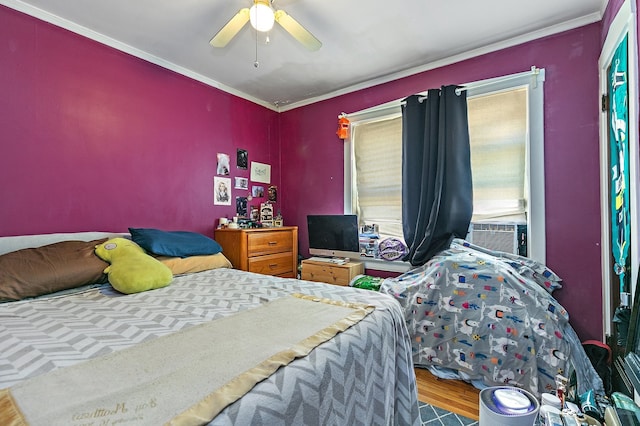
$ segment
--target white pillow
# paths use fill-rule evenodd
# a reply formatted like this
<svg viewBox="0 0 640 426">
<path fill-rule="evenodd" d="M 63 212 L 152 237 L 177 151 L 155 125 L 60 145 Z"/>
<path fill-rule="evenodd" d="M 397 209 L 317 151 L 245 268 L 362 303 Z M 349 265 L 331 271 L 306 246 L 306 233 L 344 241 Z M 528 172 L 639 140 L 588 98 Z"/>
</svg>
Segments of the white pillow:
<svg viewBox="0 0 640 426">
<path fill-rule="evenodd" d="M 121 233 L 93 231 L 91 232 L 63 233 L 59 233 L 32 235 L 0 237 L 0 255 L 14 251 L 20 250 L 26 248 L 34 248 L 63 241 L 77 240 L 80 241 L 91 241 L 104 238 L 125 237 L 130 237 L 129 233 Z"/>
</svg>

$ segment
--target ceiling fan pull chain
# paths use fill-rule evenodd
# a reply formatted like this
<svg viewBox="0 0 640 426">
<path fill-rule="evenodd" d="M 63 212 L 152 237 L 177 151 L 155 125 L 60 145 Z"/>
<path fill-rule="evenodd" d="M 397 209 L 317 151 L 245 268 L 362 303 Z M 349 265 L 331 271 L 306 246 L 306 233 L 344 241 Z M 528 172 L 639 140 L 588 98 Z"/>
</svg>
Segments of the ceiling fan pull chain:
<svg viewBox="0 0 640 426">
<path fill-rule="evenodd" d="M 255 58 L 254 67 L 257 68 L 259 67 L 258 54 L 258 32 L 256 29 L 255 34 Z"/>
</svg>

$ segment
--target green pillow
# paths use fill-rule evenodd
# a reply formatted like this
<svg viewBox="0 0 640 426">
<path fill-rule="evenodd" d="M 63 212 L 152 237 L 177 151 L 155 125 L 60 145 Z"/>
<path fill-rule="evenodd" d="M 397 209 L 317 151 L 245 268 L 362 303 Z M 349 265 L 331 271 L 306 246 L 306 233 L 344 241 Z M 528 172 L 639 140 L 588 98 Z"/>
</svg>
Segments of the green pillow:
<svg viewBox="0 0 640 426">
<path fill-rule="evenodd" d="M 168 286 L 174 278 L 170 268 L 144 252 L 142 248 L 132 241 L 124 238 L 113 238 L 95 247 L 96 256 L 111 264 L 104 271 L 108 276 L 109 281 L 116 290 L 126 294 L 136 293 Z"/>
</svg>

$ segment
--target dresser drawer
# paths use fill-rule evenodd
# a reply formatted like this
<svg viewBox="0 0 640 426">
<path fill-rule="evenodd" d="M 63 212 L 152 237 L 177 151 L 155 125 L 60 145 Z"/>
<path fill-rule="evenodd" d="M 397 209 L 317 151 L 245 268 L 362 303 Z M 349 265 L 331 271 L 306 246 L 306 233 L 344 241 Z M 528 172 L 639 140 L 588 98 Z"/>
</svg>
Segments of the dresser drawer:
<svg viewBox="0 0 640 426">
<path fill-rule="evenodd" d="M 274 275 L 294 277 L 292 267 L 292 252 L 284 252 L 286 253 L 271 254 L 257 257 L 249 258 L 248 263 L 248 271 L 258 273 L 269 275 Z"/>
<path fill-rule="evenodd" d="M 247 255 L 250 257 L 276 253 L 289 252 L 289 260 L 290 258 L 294 243 L 291 232 L 286 232 L 270 232 L 252 233 L 248 235 Z"/>
</svg>

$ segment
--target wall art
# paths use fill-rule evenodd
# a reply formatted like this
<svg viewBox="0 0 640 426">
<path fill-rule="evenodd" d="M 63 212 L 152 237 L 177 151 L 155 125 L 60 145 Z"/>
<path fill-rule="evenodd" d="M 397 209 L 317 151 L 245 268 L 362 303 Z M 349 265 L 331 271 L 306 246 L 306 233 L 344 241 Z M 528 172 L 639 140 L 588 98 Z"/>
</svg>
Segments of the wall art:
<svg viewBox="0 0 640 426">
<path fill-rule="evenodd" d="M 266 183 L 270 183 L 271 171 L 271 166 L 267 164 L 255 162 L 251 162 L 251 172 L 250 177 L 251 181 L 255 182 Z"/>
<path fill-rule="evenodd" d="M 248 179 L 243 177 L 235 177 L 235 188 L 237 189 L 241 189 L 248 190 Z"/>
<path fill-rule="evenodd" d="M 248 167 L 248 153 L 246 150 L 242 149 L 237 149 L 237 168 L 246 170 Z"/>
<path fill-rule="evenodd" d="M 231 195 L 230 197 L 231 179 L 229 178 L 225 178 L 216 176 L 214 179 L 214 205 L 231 205 Z"/>
<path fill-rule="evenodd" d="M 230 165 L 230 159 L 228 154 L 221 153 L 217 153 L 217 174 L 220 175 L 229 175 Z"/>
</svg>

